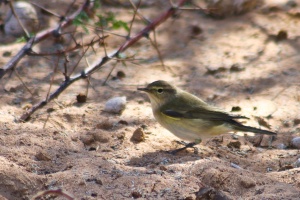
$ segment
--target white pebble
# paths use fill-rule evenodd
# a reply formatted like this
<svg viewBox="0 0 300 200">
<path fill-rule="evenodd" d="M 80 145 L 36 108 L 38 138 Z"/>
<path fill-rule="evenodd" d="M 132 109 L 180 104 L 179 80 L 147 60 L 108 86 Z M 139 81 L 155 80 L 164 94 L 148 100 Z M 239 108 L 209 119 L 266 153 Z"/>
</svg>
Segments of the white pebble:
<svg viewBox="0 0 300 200">
<path fill-rule="evenodd" d="M 300 159 L 299 157 L 295 163 L 295 165 L 296 167 L 300 167 Z"/>
<path fill-rule="evenodd" d="M 242 168 L 238 165 L 234 163 L 230 163 L 230 166 L 237 169 L 244 169 Z"/>
<path fill-rule="evenodd" d="M 277 145 L 277 149 L 286 149 L 287 147 L 285 144 L 281 143 Z"/>
<path fill-rule="evenodd" d="M 15 12 L 23 25 L 29 33 L 33 32 L 33 31 L 37 30 L 39 22 L 38 23 L 38 18 L 37 13 L 34 7 L 29 3 L 21 1 L 18 1 L 13 4 Z M 11 10 L 9 10 L 6 15 L 4 30 L 7 35 L 12 35 L 16 37 L 18 37 L 25 34 L 24 33 L 24 32 L 18 21 L 13 14 Z"/>
<path fill-rule="evenodd" d="M 126 97 L 124 96 L 122 97 L 115 97 L 108 100 L 105 105 L 104 111 L 117 114 L 121 114 L 124 110 L 126 106 Z"/>
<path fill-rule="evenodd" d="M 292 139 L 291 142 L 292 147 L 297 148 L 295 149 L 300 149 L 300 137 L 296 137 Z"/>
</svg>

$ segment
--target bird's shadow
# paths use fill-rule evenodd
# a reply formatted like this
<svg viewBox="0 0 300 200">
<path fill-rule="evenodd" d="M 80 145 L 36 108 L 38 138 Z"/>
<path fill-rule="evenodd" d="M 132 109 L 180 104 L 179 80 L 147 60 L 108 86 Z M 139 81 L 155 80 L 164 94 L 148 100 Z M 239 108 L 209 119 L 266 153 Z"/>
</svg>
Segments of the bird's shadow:
<svg viewBox="0 0 300 200">
<path fill-rule="evenodd" d="M 163 151 L 163 150 L 152 152 L 148 152 L 141 155 L 143 156 L 136 157 L 132 157 L 128 163 L 127 164 L 128 166 L 143 167 L 148 167 L 160 165 L 171 165 L 177 163 L 183 163 L 191 161 L 194 161 L 202 159 L 202 153 L 200 152 L 196 154 L 194 153 L 192 149 L 190 150 L 186 150 L 179 152 L 175 154 L 170 153 L 170 151 Z"/>
</svg>

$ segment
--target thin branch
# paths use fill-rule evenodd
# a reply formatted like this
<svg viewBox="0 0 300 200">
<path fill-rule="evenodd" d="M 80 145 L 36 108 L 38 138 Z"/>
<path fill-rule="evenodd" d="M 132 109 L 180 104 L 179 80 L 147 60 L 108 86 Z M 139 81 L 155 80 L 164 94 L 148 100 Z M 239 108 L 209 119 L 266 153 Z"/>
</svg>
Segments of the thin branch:
<svg viewBox="0 0 300 200">
<path fill-rule="evenodd" d="M 54 64 L 53 73 L 51 77 L 50 84 L 50 86 L 47 93 L 46 99 L 50 98 L 49 97 L 50 92 L 53 84 L 55 75 L 59 64 L 59 57 L 57 57 L 57 62 Z"/>
<path fill-rule="evenodd" d="M 31 4 L 41 9 L 47 13 L 48 13 L 60 19 L 63 17 L 59 15 L 41 6 L 40 5 L 33 2 L 30 2 Z"/>
<path fill-rule="evenodd" d="M 88 46 L 93 46 L 93 45 L 101 42 L 101 44 L 103 40 L 109 36 L 107 35 L 103 36 L 105 37 L 99 38 L 95 40 L 94 39 L 90 42 L 82 44 L 80 44 L 75 41 L 76 42 L 75 46 L 69 48 L 64 50 L 58 50 L 55 52 L 46 53 L 40 52 L 35 52 L 31 50 L 27 52 L 27 55 L 32 56 L 47 56 L 62 55 L 67 53 L 72 52 L 80 48 Z"/>
<path fill-rule="evenodd" d="M 134 12 L 132 20 L 130 24 L 128 35 L 128 38 L 130 38 L 132 28 L 133 24 L 135 21 L 136 16 L 138 11 L 138 9 L 141 4 L 141 0 L 139 0 L 138 5 L 136 7 L 134 6 Z M 133 2 L 130 0 L 130 2 L 133 6 L 134 5 Z"/>
<path fill-rule="evenodd" d="M 105 80 L 102 85 L 104 85 L 102 86 L 106 85 L 107 82 L 113 71 L 117 65 L 118 63 L 118 61 L 116 62 L 115 63 L 110 71 L 107 76 Z"/>
<path fill-rule="evenodd" d="M 15 71 L 15 74 L 19 80 L 20 80 L 22 84 L 29 93 L 33 96 L 34 96 L 34 95 L 24 82 L 17 71 Z"/>
<path fill-rule="evenodd" d="M 150 41 L 152 45 L 155 49 L 156 50 L 159 57 L 161 63 L 163 67 L 165 67 L 164 63 L 163 58 L 159 49 L 158 46 L 156 38 L 156 32 L 154 29 L 153 34 L 153 39 L 154 37 L 153 41 L 149 36 L 150 40 Z"/>
</svg>

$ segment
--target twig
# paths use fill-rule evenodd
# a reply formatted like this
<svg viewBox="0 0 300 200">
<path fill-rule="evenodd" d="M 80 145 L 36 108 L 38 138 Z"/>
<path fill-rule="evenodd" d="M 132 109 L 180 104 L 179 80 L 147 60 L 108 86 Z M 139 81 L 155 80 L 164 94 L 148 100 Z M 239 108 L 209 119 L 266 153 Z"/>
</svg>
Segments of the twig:
<svg viewBox="0 0 300 200">
<path fill-rule="evenodd" d="M 17 54 L 1 69 L 0 70 L 0 79 L 9 71 L 16 67 L 16 66 L 21 59 L 31 50 L 32 46 L 33 46 L 38 43 L 52 35 L 57 35 L 58 29 L 57 31 L 57 27 L 53 28 L 51 28 L 47 30 L 39 32 L 36 36 L 29 39 L 29 40 Z M 61 28 L 68 27 L 75 18 L 77 16 L 85 9 L 90 6 L 90 1 L 86 0 L 78 10 L 68 17 L 63 21 L 61 23 L 59 26 Z"/>
<path fill-rule="evenodd" d="M 80 44 L 75 41 L 75 46 L 64 50 L 58 50 L 55 52 L 43 53 L 45 52 L 35 52 L 31 50 L 27 52 L 27 55 L 34 56 L 45 56 L 62 55 L 71 52 L 72 52 L 80 48 L 88 46 L 91 46 L 98 43 L 102 43 L 103 42 L 105 38 L 110 37 L 107 35 L 103 36 L 105 37 L 99 38 L 95 40 L 94 39 L 90 42 L 82 44 Z"/>
<path fill-rule="evenodd" d="M 34 96 L 34 95 L 24 82 L 16 70 L 15 73 L 17 77 L 21 82 L 22 84 L 29 93 L 33 96 Z"/>
<path fill-rule="evenodd" d="M 176 8 L 173 6 L 170 8 L 160 16 L 155 19 L 154 21 L 149 24 L 137 34 L 133 37 L 127 40 L 120 46 L 118 50 L 107 55 L 102 58 L 86 69 L 84 70 L 80 73 L 68 78 L 60 85 L 58 89 L 49 95 L 48 99 L 42 101 L 38 103 L 33 106 L 28 110 L 20 117 L 19 121 L 23 122 L 27 120 L 35 111 L 45 106 L 50 101 L 55 98 L 56 98 L 66 89 L 72 84 L 77 81 L 81 79 L 85 79 L 96 71 L 98 70 L 105 64 L 111 60 L 115 57 L 118 57 L 119 53 L 123 52 L 127 49 L 133 45 L 143 37 L 149 34 L 149 32 L 153 30 L 173 15 L 174 15 L 178 7 L 182 6 L 184 3 L 188 1 L 189 0 L 180 0 Z"/>
<path fill-rule="evenodd" d="M 165 64 L 164 63 L 163 58 L 159 49 L 158 46 L 156 38 L 156 32 L 154 29 L 153 34 L 153 39 L 154 37 L 153 41 L 149 36 L 151 44 L 155 49 L 157 53 L 161 63 L 164 68 L 165 68 Z"/>
</svg>

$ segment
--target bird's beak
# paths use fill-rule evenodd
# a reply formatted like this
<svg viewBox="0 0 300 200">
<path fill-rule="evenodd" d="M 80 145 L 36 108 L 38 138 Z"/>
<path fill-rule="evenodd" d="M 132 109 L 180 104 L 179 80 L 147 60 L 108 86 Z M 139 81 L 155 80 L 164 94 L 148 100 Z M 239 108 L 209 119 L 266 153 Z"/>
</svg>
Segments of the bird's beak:
<svg viewBox="0 0 300 200">
<path fill-rule="evenodd" d="M 137 90 L 144 91 L 145 92 L 149 92 L 149 89 L 147 88 L 137 88 Z"/>
</svg>

